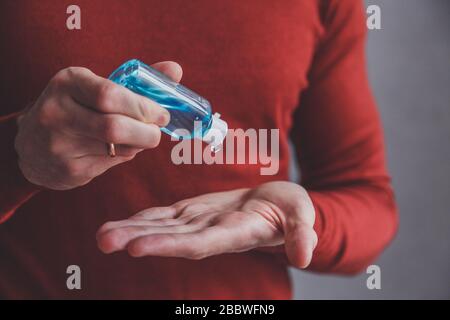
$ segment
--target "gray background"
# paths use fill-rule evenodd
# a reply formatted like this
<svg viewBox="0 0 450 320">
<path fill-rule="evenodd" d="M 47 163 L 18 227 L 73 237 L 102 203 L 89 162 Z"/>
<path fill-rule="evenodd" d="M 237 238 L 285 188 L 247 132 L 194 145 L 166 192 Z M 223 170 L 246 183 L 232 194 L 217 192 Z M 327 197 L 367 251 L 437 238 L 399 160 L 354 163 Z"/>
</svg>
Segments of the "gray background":
<svg viewBox="0 0 450 320">
<path fill-rule="evenodd" d="M 450 0 L 370 0 L 365 3 L 380 5 L 382 14 L 382 30 L 369 31 L 368 54 L 368 65 L 371 83 L 378 103 L 384 126 L 389 165 L 400 211 L 400 229 L 395 240 L 376 262 L 381 268 L 381 290 L 368 290 L 366 286 L 366 274 L 356 277 L 345 277 L 327 276 L 292 270 L 296 299 L 450 299 L 450 34 Z"/>
</svg>

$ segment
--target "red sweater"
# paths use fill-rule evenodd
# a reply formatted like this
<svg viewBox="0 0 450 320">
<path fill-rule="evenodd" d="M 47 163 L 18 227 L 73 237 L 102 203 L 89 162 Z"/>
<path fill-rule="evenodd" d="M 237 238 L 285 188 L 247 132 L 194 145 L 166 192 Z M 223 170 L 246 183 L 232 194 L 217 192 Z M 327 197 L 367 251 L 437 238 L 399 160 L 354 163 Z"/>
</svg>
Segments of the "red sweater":
<svg viewBox="0 0 450 320">
<path fill-rule="evenodd" d="M 301 184 L 307 189 L 316 209 L 315 229 L 320 239 L 309 270 L 324 272 L 353 273 L 361 270 L 375 258 L 393 237 L 397 224 L 396 208 L 385 164 L 381 125 L 367 81 L 364 53 L 366 28 L 362 0 L 247 1 L 171 0 L 102 1 L 78 0 L 81 11 L 81 30 L 69 31 L 66 27 L 66 7 L 74 1 L 46 0 L 35 1 L 7 0 L 0 2 L 0 96 L 1 114 L 6 115 L 22 109 L 39 96 L 49 80 L 58 70 L 73 65 L 86 67 L 105 77 L 126 59 L 137 58 L 150 64 L 162 60 L 178 61 L 184 69 L 183 83 L 209 99 L 214 110 L 221 113 L 231 128 L 280 128 L 280 170 L 276 176 L 260 176 L 260 165 L 174 165 L 169 155 L 174 143 L 166 135 L 158 148 L 141 153 L 132 161 L 114 168 L 85 186 L 68 191 L 40 190 L 26 181 L 18 168 L 13 143 L 17 128 L 14 116 L 6 116 L 0 119 L 0 298 L 291 298 L 291 289 L 285 260 L 273 258 L 283 256 L 282 247 L 277 254 L 255 251 L 217 256 L 198 261 L 173 258 L 150 257 L 135 259 L 124 253 L 104 255 L 97 249 L 95 235 L 97 228 L 105 221 L 123 219 L 145 208 L 170 204 L 179 200 L 208 192 L 255 186 L 270 180 L 287 180 L 289 159 L 288 138 L 292 137 L 302 175 Z M 82 290 L 69 291 L 66 287 L 66 267 L 73 264 L 80 266 L 82 273 Z"/>
</svg>

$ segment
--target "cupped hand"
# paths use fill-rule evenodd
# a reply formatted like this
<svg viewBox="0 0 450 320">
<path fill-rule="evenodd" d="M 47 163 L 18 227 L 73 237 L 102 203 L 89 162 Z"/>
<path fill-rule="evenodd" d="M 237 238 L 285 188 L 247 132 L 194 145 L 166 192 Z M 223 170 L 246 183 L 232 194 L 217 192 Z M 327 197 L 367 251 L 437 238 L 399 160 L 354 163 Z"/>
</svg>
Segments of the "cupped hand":
<svg viewBox="0 0 450 320">
<path fill-rule="evenodd" d="M 144 210 L 125 220 L 109 222 L 105 223 L 97 232 L 98 247 L 105 253 L 127 250 L 132 257 L 152 256 L 179 257 L 193 259 L 199 259 L 219 254 L 241 252 L 261 247 L 270 247 L 284 244 L 287 256 L 292 264 L 301 268 L 308 266 L 318 240 L 313 228 L 315 216 L 313 205 L 306 191 L 297 184 L 282 181 L 265 183 L 254 189 L 243 189 L 207 194 L 181 201 L 167 207 L 156 207 Z"/>
</svg>

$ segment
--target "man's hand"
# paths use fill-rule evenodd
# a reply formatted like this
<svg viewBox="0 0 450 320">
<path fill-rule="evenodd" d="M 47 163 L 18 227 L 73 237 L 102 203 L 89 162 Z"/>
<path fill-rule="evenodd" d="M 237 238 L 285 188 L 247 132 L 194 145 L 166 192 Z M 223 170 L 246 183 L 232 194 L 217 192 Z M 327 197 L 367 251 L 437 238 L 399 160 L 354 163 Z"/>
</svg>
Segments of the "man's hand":
<svg viewBox="0 0 450 320">
<path fill-rule="evenodd" d="M 288 258 L 293 265 L 304 268 L 310 264 L 313 251 L 317 243 L 317 236 L 313 229 L 315 215 L 312 203 L 306 191 L 297 184 L 286 182 L 270 182 L 253 189 L 244 189 L 208 194 L 181 201 L 168 207 L 155 207 L 140 212 L 126 220 L 112 222 L 108 222 L 99 229 L 97 236 L 99 248 L 106 254 L 126 249 L 132 257 L 153 256 L 179 257 L 199 259 L 218 254 L 247 251 L 256 248 L 284 244 Z"/>
<path fill-rule="evenodd" d="M 132 159 L 140 151 L 158 146 L 160 139 L 160 127 L 167 125 L 170 117 L 168 111 L 152 101 L 136 94 L 104 78 L 97 76 L 88 69 L 76 67 L 70 67 L 59 72 L 53 77 L 35 104 L 17 120 L 19 129 L 16 138 L 15 145 L 19 158 L 19 165 L 25 178 L 34 184 L 57 190 L 71 189 L 85 184 L 115 165 Z M 182 71 L 180 66 L 173 62 L 163 62 L 152 65 L 176 81 L 181 79 Z M 108 157 L 105 143 L 115 143 L 117 157 Z"/>
</svg>

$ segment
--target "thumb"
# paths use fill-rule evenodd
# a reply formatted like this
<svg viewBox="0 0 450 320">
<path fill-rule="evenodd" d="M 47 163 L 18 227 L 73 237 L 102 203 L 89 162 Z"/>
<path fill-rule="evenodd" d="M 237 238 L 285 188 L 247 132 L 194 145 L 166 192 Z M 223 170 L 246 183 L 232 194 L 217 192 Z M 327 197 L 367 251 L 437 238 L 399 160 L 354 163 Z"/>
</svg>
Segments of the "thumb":
<svg viewBox="0 0 450 320">
<path fill-rule="evenodd" d="M 165 61 L 163 62 L 159 62 L 152 65 L 153 68 L 164 74 L 174 81 L 176 82 L 180 82 L 183 73 L 182 68 L 178 63 L 171 61 Z"/>
<path fill-rule="evenodd" d="M 287 225 L 285 233 L 285 245 L 286 253 L 290 263 L 295 267 L 303 269 L 307 267 L 310 263 L 312 259 L 312 255 L 318 241 L 317 235 L 311 226 L 305 223 L 299 222 L 294 222 Z"/>
</svg>

